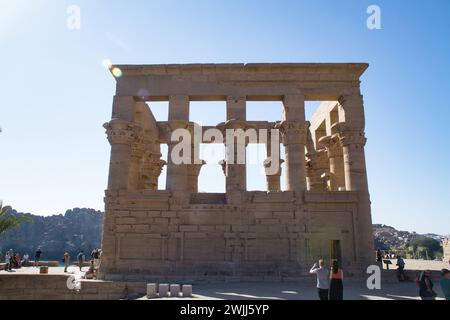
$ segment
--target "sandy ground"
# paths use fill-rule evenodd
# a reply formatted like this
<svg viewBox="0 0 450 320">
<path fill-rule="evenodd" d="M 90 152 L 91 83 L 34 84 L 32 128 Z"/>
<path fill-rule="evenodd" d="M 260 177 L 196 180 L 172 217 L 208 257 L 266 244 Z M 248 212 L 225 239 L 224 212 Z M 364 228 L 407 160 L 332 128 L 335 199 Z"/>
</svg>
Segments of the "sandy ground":
<svg viewBox="0 0 450 320">
<path fill-rule="evenodd" d="M 450 269 L 449 262 L 445 261 L 440 261 L 422 260 L 404 259 L 405 263 L 405 270 L 432 270 L 439 271 L 445 268 Z M 390 268 L 391 269 L 395 269 L 396 259 L 391 259 L 392 264 Z"/>
</svg>

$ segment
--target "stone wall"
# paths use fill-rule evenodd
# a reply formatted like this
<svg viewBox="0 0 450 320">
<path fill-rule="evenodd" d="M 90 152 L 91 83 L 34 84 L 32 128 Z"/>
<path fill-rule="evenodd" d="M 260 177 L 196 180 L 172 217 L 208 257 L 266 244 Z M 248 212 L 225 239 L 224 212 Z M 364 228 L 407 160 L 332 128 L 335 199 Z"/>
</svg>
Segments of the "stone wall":
<svg viewBox="0 0 450 320">
<path fill-rule="evenodd" d="M 135 283 L 87 280 L 81 280 L 81 290 L 77 291 L 68 289 L 67 284 L 68 275 L 48 275 L 22 274 L 18 275 L 10 274 L 4 274 L 0 276 L 0 300 L 74 300 L 114 300 L 141 297 L 145 295 L 146 289 L 145 283 Z"/>
<path fill-rule="evenodd" d="M 357 215 L 357 192 L 337 192 L 331 193 L 307 192 L 304 204 L 298 204 L 293 192 L 246 192 L 246 205 L 202 204 L 176 205 L 165 191 L 147 191 L 108 193 L 103 240 L 105 244 L 101 266 L 101 277 L 107 280 L 130 280 L 137 281 L 180 280 L 193 281 L 210 280 L 263 280 L 301 277 L 306 275 L 312 263 L 321 258 L 330 260 L 330 240 L 339 240 L 342 252 L 343 264 L 349 272 L 361 262 L 356 255 L 357 245 L 355 237 L 354 220 Z"/>
</svg>

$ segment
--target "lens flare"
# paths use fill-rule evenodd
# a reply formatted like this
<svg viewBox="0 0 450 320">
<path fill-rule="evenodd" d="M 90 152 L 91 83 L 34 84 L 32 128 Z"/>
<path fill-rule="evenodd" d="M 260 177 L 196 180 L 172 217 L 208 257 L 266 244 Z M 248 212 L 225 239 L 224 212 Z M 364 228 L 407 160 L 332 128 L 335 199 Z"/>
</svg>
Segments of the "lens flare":
<svg viewBox="0 0 450 320">
<path fill-rule="evenodd" d="M 102 62 L 103 67 L 107 69 L 111 69 L 112 65 L 112 61 L 109 59 L 104 59 Z"/>
<path fill-rule="evenodd" d="M 112 68 L 112 71 L 111 71 L 114 76 L 114 77 L 118 78 L 122 76 L 123 74 L 121 69 L 117 67 Z"/>
</svg>

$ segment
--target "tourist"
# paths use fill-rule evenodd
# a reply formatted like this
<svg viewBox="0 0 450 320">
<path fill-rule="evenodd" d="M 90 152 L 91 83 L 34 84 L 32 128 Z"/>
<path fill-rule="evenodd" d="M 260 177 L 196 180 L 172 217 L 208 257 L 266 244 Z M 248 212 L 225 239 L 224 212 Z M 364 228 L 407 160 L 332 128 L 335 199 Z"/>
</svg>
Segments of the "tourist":
<svg viewBox="0 0 450 320">
<path fill-rule="evenodd" d="M 80 271 L 82 271 L 82 269 L 84 262 L 85 258 L 84 251 L 82 250 L 78 253 L 77 258 Z"/>
<path fill-rule="evenodd" d="M 22 264 L 24 266 L 28 266 L 29 262 L 29 257 L 28 253 L 25 253 L 23 257 Z"/>
<path fill-rule="evenodd" d="M 397 277 L 400 282 L 401 282 L 406 280 L 406 276 L 404 271 L 405 263 L 403 259 L 399 254 L 397 257 L 397 264 L 396 262 L 397 268 Z"/>
<path fill-rule="evenodd" d="M 70 256 L 68 252 L 65 252 L 63 258 L 64 266 L 65 266 L 64 271 L 66 274 L 67 270 L 67 269 L 70 264 Z"/>
<path fill-rule="evenodd" d="M 40 247 L 38 247 L 37 251 L 35 253 L 35 257 L 34 266 L 37 267 L 38 267 L 38 265 L 40 261 L 42 253 L 42 251 Z"/>
<path fill-rule="evenodd" d="M 96 270 L 94 266 L 94 260 L 91 260 L 90 262 L 90 266 L 88 270 L 86 272 L 84 276 L 85 279 L 92 279 L 96 278 Z"/>
<path fill-rule="evenodd" d="M 5 254 L 5 271 L 7 271 L 11 270 L 10 267 L 10 253 L 8 250 Z"/>
<path fill-rule="evenodd" d="M 382 253 L 380 249 L 377 249 L 376 254 L 376 261 L 382 268 Z"/>
<path fill-rule="evenodd" d="M 329 289 L 330 285 L 329 281 L 330 273 L 329 269 L 325 266 L 324 260 L 320 259 L 322 260 L 319 260 L 319 267 L 317 267 L 317 263 L 315 263 L 308 273 L 313 274 L 315 274 L 317 278 L 317 284 L 319 299 L 322 300 L 329 300 L 328 296 L 329 294 Z"/>
<path fill-rule="evenodd" d="M 16 268 L 15 261 L 15 254 L 11 248 L 9 255 L 9 270 L 12 270 L 12 268 Z"/>
<path fill-rule="evenodd" d="M 96 248 L 92 251 L 91 256 L 92 260 L 93 258 L 94 263 L 94 267 L 97 268 L 98 268 L 99 264 L 100 249 Z"/>
<path fill-rule="evenodd" d="M 14 262 L 13 260 L 15 268 L 20 268 L 21 266 L 21 262 L 19 253 L 16 253 L 14 256 Z"/>
<path fill-rule="evenodd" d="M 337 260 L 333 260 L 330 276 L 331 281 L 330 282 L 330 289 L 329 296 L 330 300 L 343 300 L 343 273 L 342 269 L 339 268 L 339 264 Z"/>
<path fill-rule="evenodd" d="M 450 271 L 447 269 L 443 269 L 442 272 L 442 278 L 440 281 L 440 286 L 446 300 L 450 300 Z"/>
<path fill-rule="evenodd" d="M 417 278 L 417 283 L 419 287 L 419 296 L 420 296 L 422 300 L 435 300 L 436 294 L 433 289 L 433 283 L 431 279 L 431 272 L 428 270 L 421 272 L 418 279 Z"/>
</svg>

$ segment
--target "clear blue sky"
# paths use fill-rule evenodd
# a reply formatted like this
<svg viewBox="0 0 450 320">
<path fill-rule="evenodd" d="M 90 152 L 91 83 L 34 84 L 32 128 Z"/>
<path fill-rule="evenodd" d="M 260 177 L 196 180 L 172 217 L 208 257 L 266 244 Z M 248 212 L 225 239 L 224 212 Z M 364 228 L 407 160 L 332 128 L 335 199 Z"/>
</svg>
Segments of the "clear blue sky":
<svg viewBox="0 0 450 320">
<path fill-rule="evenodd" d="M 103 210 L 103 191 L 106 185 L 109 157 L 109 148 L 102 124 L 110 118 L 115 81 L 102 64 L 103 59 L 111 59 L 114 63 L 137 64 L 213 62 L 369 62 L 370 67 L 363 77 L 362 90 L 365 97 L 368 142 L 366 152 L 374 222 L 389 224 L 401 229 L 422 232 L 450 233 L 449 203 L 450 193 L 449 103 L 450 79 L 450 1 L 382 1 L 378 0 L 314 1 L 182 1 L 0 0 L 0 121 L 3 131 L 0 135 L 0 199 L 21 211 L 45 215 L 61 213 L 72 207 L 91 207 Z M 223 105 L 198 105 L 193 108 L 192 117 L 208 116 L 212 122 L 225 116 Z M 366 26 L 367 8 L 372 3 L 381 7 L 382 30 L 368 30 Z M 66 26 L 67 5 L 77 4 L 81 9 L 81 30 L 70 31 Z M 263 113 L 253 106 L 248 114 L 254 118 L 263 115 L 271 119 L 279 118 L 279 108 L 266 108 Z M 201 189 L 214 190 L 221 187 L 215 180 L 203 174 Z M 248 183 L 254 187 L 264 181 L 252 168 Z M 217 174 L 219 169 L 211 165 L 209 169 Z"/>
</svg>

